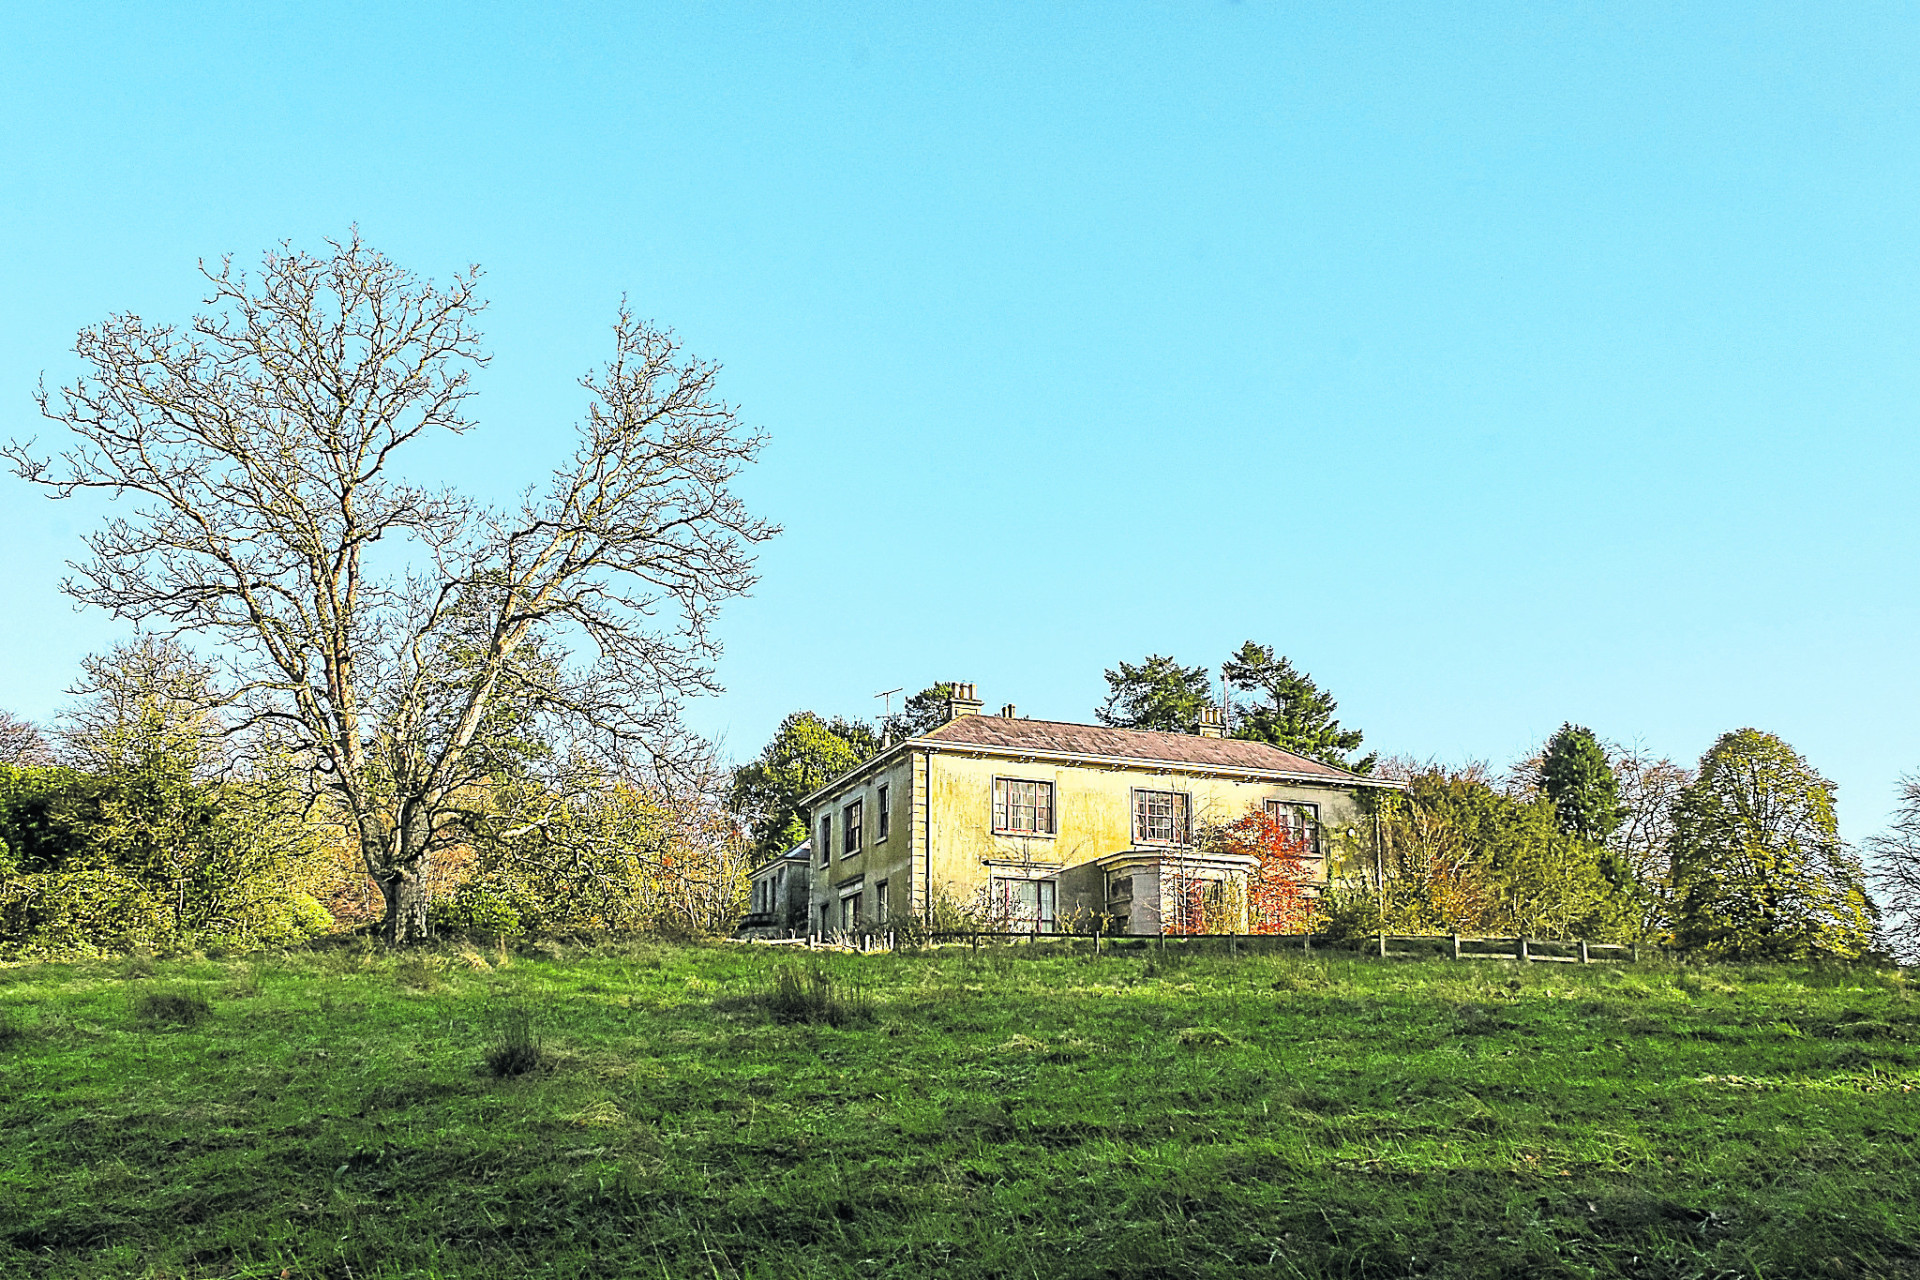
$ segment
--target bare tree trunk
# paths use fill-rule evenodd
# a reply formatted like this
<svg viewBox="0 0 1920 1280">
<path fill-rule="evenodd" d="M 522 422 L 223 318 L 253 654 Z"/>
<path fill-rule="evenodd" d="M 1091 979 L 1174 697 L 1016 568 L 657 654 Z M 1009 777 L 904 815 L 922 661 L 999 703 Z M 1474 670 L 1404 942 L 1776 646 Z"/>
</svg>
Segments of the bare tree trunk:
<svg viewBox="0 0 1920 1280">
<path fill-rule="evenodd" d="M 424 943 L 428 939 L 427 900 L 424 882 L 417 871 L 399 870 L 381 880 L 380 885 L 385 905 L 385 912 L 381 930 L 383 940 L 390 948 Z"/>
<path fill-rule="evenodd" d="M 388 835 L 362 834 L 370 872 L 381 888 L 385 907 L 380 934 L 388 947 L 414 945 L 428 941 L 426 873 L 429 864 L 432 823 L 424 817 L 425 806 L 417 802 L 402 802 L 399 806 L 402 816 L 399 826 Z"/>
</svg>

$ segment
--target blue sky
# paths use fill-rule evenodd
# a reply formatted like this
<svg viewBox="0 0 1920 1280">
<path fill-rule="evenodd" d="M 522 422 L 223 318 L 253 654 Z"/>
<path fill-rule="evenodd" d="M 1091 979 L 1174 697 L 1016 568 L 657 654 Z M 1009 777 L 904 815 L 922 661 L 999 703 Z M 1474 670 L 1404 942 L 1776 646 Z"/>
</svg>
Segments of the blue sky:
<svg viewBox="0 0 1920 1280">
<path fill-rule="evenodd" d="M 744 489 L 787 532 L 763 554 L 761 588 L 724 617 L 726 696 L 694 707 L 692 721 L 747 756 L 790 709 L 870 714 L 875 691 L 957 677 L 1027 714 L 1084 720 L 1103 693 L 1102 668 L 1156 652 L 1211 665 L 1248 637 L 1273 644 L 1313 674 L 1381 751 L 1505 763 L 1570 719 L 1686 760 L 1745 724 L 1777 731 L 1838 782 L 1846 834 L 1871 832 L 1920 754 L 1916 338 L 1920 325 L 1920 11 L 1909 5 L 1319 5 L 1243 4 L 350 6 L 5 6 L 0 38 L 0 435 L 42 434 L 29 391 L 71 372 L 72 333 L 118 309 L 183 320 L 196 300 L 194 260 L 361 230 L 398 261 L 434 276 L 480 262 L 491 304 L 477 434 L 423 456 L 422 473 L 501 497 L 544 474 L 581 408 L 573 377 L 603 358 L 620 296 L 726 367 L 723 389 L 773 440 Z M 0 707 L 45 717 L 85 654 L 120 634 L 104 617 L 72 614 L 56 584 L 92 514 L 0 484 Z"/>
</svg>

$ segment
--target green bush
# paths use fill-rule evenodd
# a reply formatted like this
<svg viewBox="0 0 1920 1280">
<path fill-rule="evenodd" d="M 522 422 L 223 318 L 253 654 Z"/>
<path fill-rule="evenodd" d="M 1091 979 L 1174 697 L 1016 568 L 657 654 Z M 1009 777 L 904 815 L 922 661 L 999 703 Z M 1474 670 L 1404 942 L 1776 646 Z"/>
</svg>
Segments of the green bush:
<svg viewBox="0 0 1920 1280">
<path fill-rule="evenodd" d="M 497 884 L 480 879 L 461 886 L 452 897 L 435 901 L 429 907 L 429 923 L 436 933 L 451 934 L 492 940 L 522 937 L 527 932 L 520 912 L 509 893 Z"/>
</svg>

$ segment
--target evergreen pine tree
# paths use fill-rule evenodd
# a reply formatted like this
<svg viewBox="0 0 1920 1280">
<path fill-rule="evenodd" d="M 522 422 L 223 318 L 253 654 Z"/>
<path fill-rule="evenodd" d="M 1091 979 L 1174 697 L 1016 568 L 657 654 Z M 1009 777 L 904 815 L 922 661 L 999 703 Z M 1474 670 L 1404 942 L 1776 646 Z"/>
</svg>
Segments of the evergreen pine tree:
<svg viewBox="0 0 1920 1280">
<path fill-rule="evenodd" d="M 1566 723 L 1548 742 L 1539 768 L 1539 789 L 1553 804 L 1558 827 L 1563 833 L 1594 842 L 1606 841 L 1620 825 L 1623 815 L 1618 784 L 1603 748 L 1589 729 Z"/>
<path fill-rule="evenodd" d="M 1224 664 L 1228 686 L 1237 693 L 1257 693 L 1258 697 L 1233 701 L 1233 737 L 1266 742 L 1303 756 L 1359 773 L 1369 772 L 1377 757 L 1371 754 L 1356 762 L 1348 757 L 1362 745 L 1362 731 L 1342 729 L 1334 715 L 1338 705 L 1331 695 L 1319 689 L 1306 673 L 1298 671 L 1285 656 L 1277 656 L 1272 648 L 1249 640 Z"/>
</svg>

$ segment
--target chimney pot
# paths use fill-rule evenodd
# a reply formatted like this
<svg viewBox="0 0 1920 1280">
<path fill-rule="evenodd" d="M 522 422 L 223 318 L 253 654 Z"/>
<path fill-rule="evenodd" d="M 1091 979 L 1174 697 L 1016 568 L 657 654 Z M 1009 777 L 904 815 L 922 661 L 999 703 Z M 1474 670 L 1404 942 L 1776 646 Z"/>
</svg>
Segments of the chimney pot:
<svg viewBox="0 0 1920 1280">
<path fill-rule="evenodd" d="M 976 697 L 974 682 L 952 682 L 952 693 L 948 700 L 948 720 L 952 721 L 966 715 L 978 715 L 983 704 Z"/>
<path fill-rule="evenodd" d="M 1016 718 L 1016 708 L 1015 704 L 1009 703 L 1004 705 L 998 714 L 1003 718 Z"/>
<path fill-rule="evenodd" d="M 1222 713 L 1218 707 L 1210 705 L 1201 709 L 1197 732 L 1201 737 L 1222 738 L 1224 734 Z"/>
</svg>

